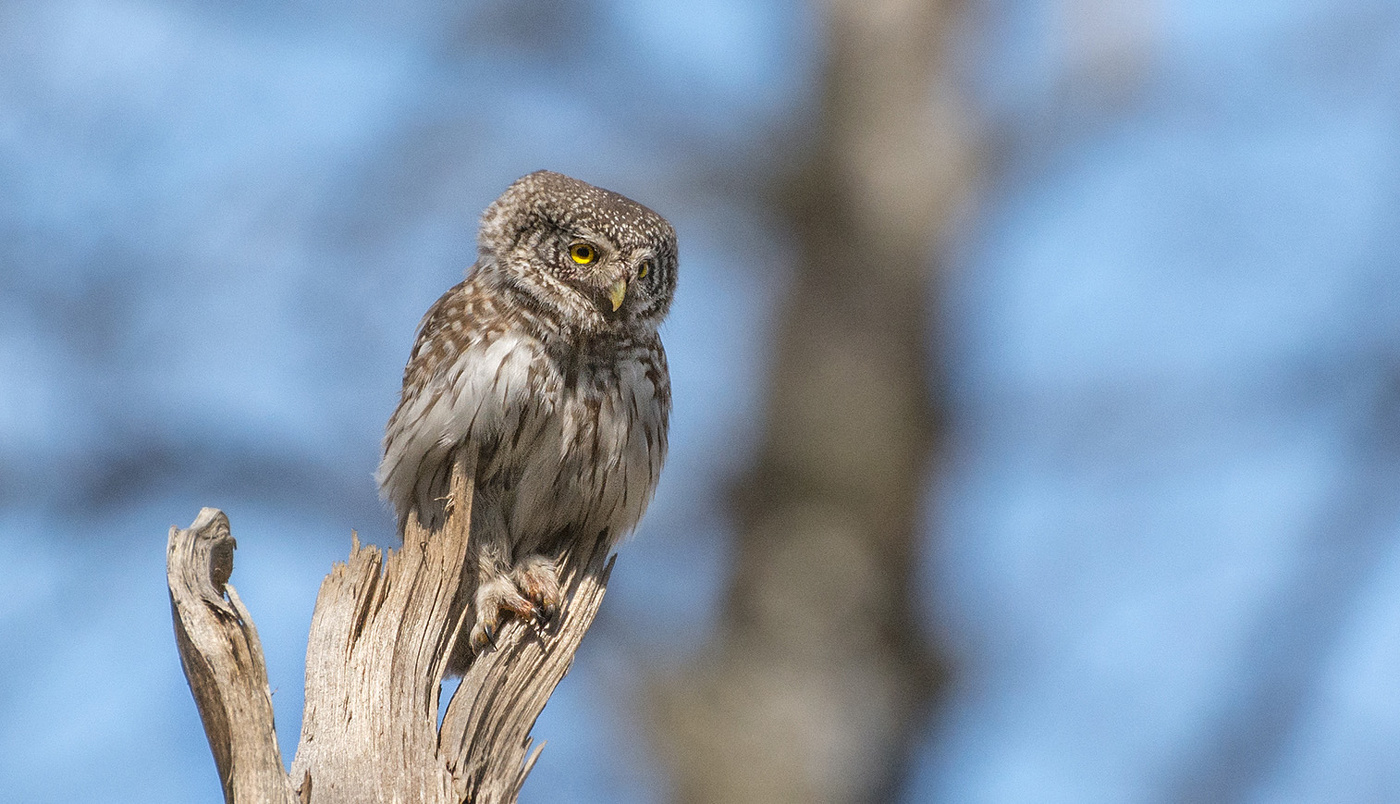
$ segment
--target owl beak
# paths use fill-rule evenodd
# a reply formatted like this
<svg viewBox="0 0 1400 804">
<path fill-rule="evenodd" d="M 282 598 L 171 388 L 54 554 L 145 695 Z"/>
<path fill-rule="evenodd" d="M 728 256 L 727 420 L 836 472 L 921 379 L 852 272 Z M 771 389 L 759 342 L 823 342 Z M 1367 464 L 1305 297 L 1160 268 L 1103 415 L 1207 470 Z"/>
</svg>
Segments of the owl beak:
<svg viewBox="0 0 1400 804">
<path fill-rule="evenodd" d="M 628 286 L 626 279 L 618 279 L 607 288 L 607 294 L 612 306 L 612 311 L 616 312 L 620 307 L 624 301 Z"/>
</svg>

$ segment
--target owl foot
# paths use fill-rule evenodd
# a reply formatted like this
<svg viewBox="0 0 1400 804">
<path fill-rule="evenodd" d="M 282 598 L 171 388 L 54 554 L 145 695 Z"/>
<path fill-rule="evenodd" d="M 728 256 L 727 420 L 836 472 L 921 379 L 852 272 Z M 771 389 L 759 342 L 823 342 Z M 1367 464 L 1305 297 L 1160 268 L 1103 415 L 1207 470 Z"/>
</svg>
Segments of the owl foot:
<svg viewBox="0 0 1400 804">
<path fill-rule="evenodd" d="M 475 608 L 476 618 L 469 637 L 471 647 L 474 653 L 480 653 L 488 647 L 496 645 L 496 637 L 507 617 L 512 614 L 527 622 L 533 617 L 534 606 L 529 600 L 522 596 L 511 579 L 503 576 L 496 576 L 484 581 L 477 590 L 475 597 Z"/>
<path fill-rule="evenodd" d="M 562 606 L 562 596 L 553 562 L 541 556 L 531 556 L 514 568 L 509 576 L 496 576 L 483 581 L 475 595 L 476 618 L 469 637 L 471 647 L 474 653 L 480 653 L 489 646 L 494 646 L 501 627 L 509 616 L 540 627 L 548 627 L 556 618 Z"/>
<path fill-rule="evenodd" d="M 535 555 L 526 558 L 517 565 L 511 573 L 515 585 L 524 596 L 534 605 L 536 622 L 542 626 L 549 626 L 558 616 L 563 602 L 563 597 L 558 580 L 557 569 L 553 561 L 543 556 Z"/>
</svg>

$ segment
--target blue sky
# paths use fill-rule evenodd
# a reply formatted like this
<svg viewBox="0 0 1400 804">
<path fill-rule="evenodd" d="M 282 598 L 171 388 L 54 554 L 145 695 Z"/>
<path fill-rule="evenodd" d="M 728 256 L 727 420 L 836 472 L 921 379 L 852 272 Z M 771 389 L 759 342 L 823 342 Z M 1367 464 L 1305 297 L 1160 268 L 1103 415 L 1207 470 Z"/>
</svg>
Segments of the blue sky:
<svg viewBox="0 0 1400 804">
<path fill-rule="evenodd" d="M 821 59 L 820 20 L 797 2 L 564 2 L 571 15 L 528 17 L 507 4 L 219 4 L 56 0 L 0 10 L 0 550 L 0 651 L 0 781 L 16 801 L 218 801 L 218 781 L 175 655 L 163 576 L 165 532 L 210 504 L 228 510 L 239 545 L 234 579 L 264 637 L 286 758 L 296 742 L 305 632 L 320 577 L 348 548 L 350 531 L 387 543 L 393 528 L 370 479 L 415 322 L 471 262 L 476 214 L 517 175 L 546 166 L 622 191 L 667 214 L 682 235 L 683 283 L 665 335 L 677 392 L 671 458 L 654 507 L 622 553 L 602 618 L 536 730 L 550 743 L 526 790 L 525 801 L 656 801 L 665 789 L 633 699 L 649 675 L 687 660 L 712 622 L 730 552 L 726 485 L 751 454 L 773 318 L 793 249 L 744 176 L 764 173 L 802 133 Z M 1386 801 L 1400 797 L 1400 583 L 1397 430 L 1397 70 L 1400 9 L 1390 3 L 984 2 L 961 32 L 959 77 L 995 155 L 953 247 L 942 341 L 928 341 L 948 358 L 956 428 L 946 476 L 929 479 L 924 600 L 929 629 L 954 647 L 963 672 L 920 749 L 909 801 L 1124 802 L 1169 800 Z"/>
</svg>

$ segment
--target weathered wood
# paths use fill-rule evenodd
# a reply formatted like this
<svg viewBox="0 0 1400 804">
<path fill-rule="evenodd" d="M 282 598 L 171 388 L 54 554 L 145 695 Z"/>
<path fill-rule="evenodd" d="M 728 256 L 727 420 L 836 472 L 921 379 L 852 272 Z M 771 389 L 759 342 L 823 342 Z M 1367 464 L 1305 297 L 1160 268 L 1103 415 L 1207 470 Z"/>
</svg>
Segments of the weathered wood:
<svg viewBox="0 0 1400 804">
<path fill-rule="evenodd" d="M 498 639 L 498 650 L 479 656 L 464 676 L 458 692 L 448 706 L 441 733 L 441 750 L 454 758 L 450 764 L 459 783 L 458 790 L 462 800 L 492 804 L 515 801 L 522 784 L 543 746 L 530 753 L 530 730 L 553 690 L 567 672 L 582 638 L 598 611 L 614 563 L 600 542 L 591 555 L 567 555 L 561 562 L 561 585 L 570 601 L 548 639 L 532 638 L 530 627 L 517 621 L 509 623 Z M 459 691 L 468 688 L 482 690 L 484 694 L 464 696 Z"/>
<path fill-rule="evenodd" d="M 440 688 L 452 648 L 467 632 L 463 567 L 468 545 L 474 456 L 464 456 L 455 464 L 446 523 L 430 533 L 410 523 L 402 549 L 385 552 L 354 540 L 348 560 L 335 565 L 321 585 L 308 641 L 305 703 L 300 744 L 289 776 L 278 755 L 265 668 L 252 621 L 227 579 L 232 569 L 233 542 L 223 513 L 205 508 L 190 530 L 171 530 L 168 572 L 180 655 L 205 724 L 228 802 L 513 802 L 540 750 L 530 753 L 529 731 L 569 665 L 602 600 L 611 566 L 605 551 L 559 558 L 560 578 L 568 600 L 558 623 L 546 633 L 514 621 L 500 632 L 495 649 L 475 658 L 438 725 Z"/>
<path fill-rule="evenodd" d="M 176 639 L 184 671 L 199 710 L 222 783 L 226 801 L 289 803 L 296 801 L 283 765 L 275 733 L 272 704 L 261 645 L 254 624 L 233 586 L 228 584 L 235 544 L 226 515 L 214 508 L 203 508 L 188 530 L 170 529 L 167 553 L 167 571 Z"/>
</svg>

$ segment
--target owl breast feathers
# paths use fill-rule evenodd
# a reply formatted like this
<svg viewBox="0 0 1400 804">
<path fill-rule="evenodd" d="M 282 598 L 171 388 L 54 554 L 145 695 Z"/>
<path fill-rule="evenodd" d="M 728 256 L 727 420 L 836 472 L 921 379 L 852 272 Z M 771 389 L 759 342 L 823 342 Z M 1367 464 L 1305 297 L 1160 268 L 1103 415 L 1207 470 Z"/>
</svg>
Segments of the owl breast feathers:
<svg viewBox="0 0 1400 804">
<path fill-rule="evenodd" d="M 541 622 L 552 618 L 563 603 L 553 561 L 562 547 L 601 540 L 609 547 L 636 526 L 654 491 L 666 453 L 670 392 L 666 359 L 657 329 L 668 312 L 676 285 L 677 251 L 675 232 L 664 218 L 627 198 L 559 174 L 543 171 L 520 178 L 484 212 L 480 230 L 478 259 L 465 280 L 440 297 L 424 316 L 404 374 L 401 402 L 388 423 L 378 478 L 382 495 L 396 508 L 401 530 L 411 515 L 430 528 L 442 521 L 450 471 L 457 449 L 477 451 L 469 568 L 475 583 L 469 603 L 476 613 L 469 648 L 453 662 L 458 670 L 493 639 L 504 616 Z"/>
</svg>

